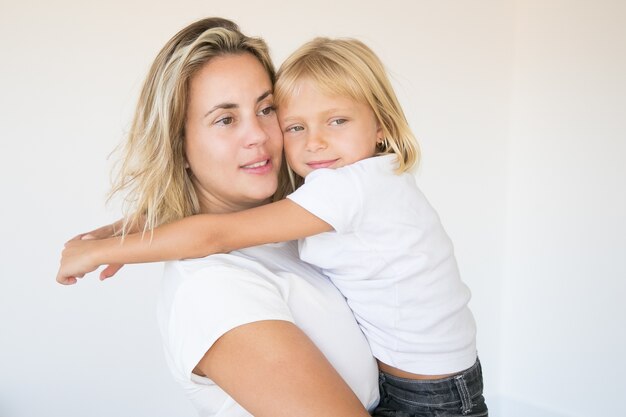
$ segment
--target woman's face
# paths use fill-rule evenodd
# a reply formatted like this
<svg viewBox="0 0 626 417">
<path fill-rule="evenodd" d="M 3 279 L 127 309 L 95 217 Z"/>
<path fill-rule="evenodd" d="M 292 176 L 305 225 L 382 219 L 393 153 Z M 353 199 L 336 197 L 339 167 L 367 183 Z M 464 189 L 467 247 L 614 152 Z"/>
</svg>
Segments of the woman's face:
<svg viewBox="0 0 626 417">
<path fill-rule="evenodd" d="M 274 109 L 271 81 L 262 64 L 251 54 L 245 53 L 238 55 L 228 55 L 214 58 L 204 65 L 190 80 L 188 110 L 185 126 L 185 153 L 191 177 L 199 197 L 202 212 L 210 213 L 233 212 L 266 203 L 276 190 L 282 150 L 282 135 Z"/>
</svg>

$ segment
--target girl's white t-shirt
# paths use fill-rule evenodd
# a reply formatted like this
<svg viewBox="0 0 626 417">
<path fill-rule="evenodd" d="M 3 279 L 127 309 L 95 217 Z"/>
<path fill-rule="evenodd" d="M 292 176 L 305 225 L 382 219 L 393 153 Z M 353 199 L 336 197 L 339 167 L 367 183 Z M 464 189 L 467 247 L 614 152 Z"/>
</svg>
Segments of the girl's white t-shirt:
<svg viewBox="0 0 626 417">
<path fill-rule="evenodd" d="M 164 344 L 166 360 L 174 376 L 198 410 L 200 416 L 238 417 L 251 415 L 209 379 L 192 374 L 192 370 L 216 340 L 230 330 L 241 325 L 263 320 L 282 320 L 293 322 L 307 334 L 353 390 L 364 405 L 371 410 L 378 403 L 377 367 L 367 343 L 342 295 L 317 269 L 299 260 L 295 241 L 255 247 L 220 255 L 214 255 L 199 259 L 169 262 L 165 265 L 158 310 L 158 317 Z"/>
<path fill-rule="evenodd" d="M 366 159 L 341 168 L 315 170 L 306 177 L 305 184 L 287 197 L 332 226 L 334 231 L 309 237 L 300 242 L 300 259 L 321 268 L 343 294 L 368 340 L 374 356 L 387 364 L 412 373 L 433 375 L 459 372 L 472 366 L 477 358 L 475 342 L 476 329 L 474 319 L 467 305 L 470 299 L 470 291 L 460 278 L 452 244 L 441 224 L 437 214 L 417 187 L 414 176 L 408 173 L 396 174 L 396 155 L 385 155 Z"/>
</svg>

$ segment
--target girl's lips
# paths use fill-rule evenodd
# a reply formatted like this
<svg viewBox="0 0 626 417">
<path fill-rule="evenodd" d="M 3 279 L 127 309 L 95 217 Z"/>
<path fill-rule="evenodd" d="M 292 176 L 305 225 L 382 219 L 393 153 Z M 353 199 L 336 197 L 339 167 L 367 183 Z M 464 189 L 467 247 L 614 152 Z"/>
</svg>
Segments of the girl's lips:
<svg viewBox="0 0 626 417">
<path fill-rule="evenodd" d="M 332 159 L 334 160 L 330 160 L 316 161 L 308 162 L 306 165 L 313 169 L 327 168 L 333 165 L 338 159 Z"/>
</svg>

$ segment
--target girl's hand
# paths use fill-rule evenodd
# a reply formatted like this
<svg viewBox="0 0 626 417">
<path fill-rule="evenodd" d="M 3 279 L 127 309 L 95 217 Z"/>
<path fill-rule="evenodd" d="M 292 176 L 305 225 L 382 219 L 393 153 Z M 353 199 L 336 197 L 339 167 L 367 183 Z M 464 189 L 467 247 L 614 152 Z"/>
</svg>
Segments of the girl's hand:
<svg viewBox="0 0 626 417">
<path fill-rule="evenodd" d="M 110 237 L 119 236 L 123 225 L 123 218 L 113 223 L 79 235 L 72 239 L 88 240 L 91 239 L 105 239 Z M 124 265 L 122 264 L 109 264 L 100 273 L 99 279 L 102 281 L 115 275 Z M 131 229 L 131 232 L 135 232 L 136 227 Z"/>
<path fill-rule="evenodd" d="M 91 272 L 99 266 L 88 265 L 93 268 L 85 271 L 87 264 L 80 266 L 75 263 L 76 261 L 74 252 L 67 251 L 69 242 L 104 239 L 120 235 L 123 224 L 123 218 L 113 223 L 100 227 L 89 232 L 80 234 L 74 237 L 67 242 L 62 255 L 61 264 L 57 277 L 57 282 L 66 285 L 76 284 L 78 278 L 82 278 L 86 273 Z M 104 280 L 113 276 L 125 265 L 122 264 L 109 264 L 100 273 L 100 280 Z M 139 227 L 133 224 L 129 232 L 135 232 Z M 79 271 L 76 275 L 72 275 L 69 271 Z"/>
<path fill-rule="evenodd" d="M 81 240 L 80 235 L 75 238 L 67 242 L 62 253 L 59 270 L 56 279 L 58 283 L 65 285 L 75 284 L 79 278 L 85 277 L 84 275 L 97 269 L 100 265 L 95 259 L 98 250 L 101 242 L 97 240 Z"/>
</svg>

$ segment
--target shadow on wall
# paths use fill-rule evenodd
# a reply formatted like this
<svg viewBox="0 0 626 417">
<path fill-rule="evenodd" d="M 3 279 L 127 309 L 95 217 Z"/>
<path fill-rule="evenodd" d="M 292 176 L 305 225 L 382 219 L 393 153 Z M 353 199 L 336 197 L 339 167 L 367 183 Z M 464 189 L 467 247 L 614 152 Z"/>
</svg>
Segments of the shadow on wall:
<svg viewBox="0 0 626 417">
<path fill-rule="evenodd" d="M 489 413 L 490 417 L 576 417 L 569 414 L 565 414 L 551 409 L 547 409 L 530 403 L 506 397 L 499 396 L 497 397 L 487 399 L 489 408 Z"/>
</svg>

